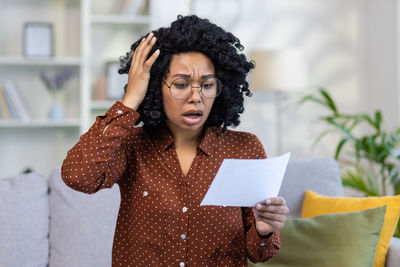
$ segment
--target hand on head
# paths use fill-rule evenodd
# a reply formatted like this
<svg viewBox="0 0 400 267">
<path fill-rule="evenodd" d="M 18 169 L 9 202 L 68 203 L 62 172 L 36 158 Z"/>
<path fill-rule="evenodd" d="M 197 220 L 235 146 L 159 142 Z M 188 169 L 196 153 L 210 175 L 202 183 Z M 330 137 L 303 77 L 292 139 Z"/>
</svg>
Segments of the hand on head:
<svg viewBox="0 0 400 267">
<path fill-rule="evenodd" d="M 123 104 L 132 108 L 136 110 L 143 100 L 146 94 L 150 78 L 150 69 L 160 53 L 159 48 L 147 59 L 148 56 L 153 46 L 156 42 L 156 38 L 152 32 L 146 37 L 144 37 L 138 47 L 134 51 L 128 76 L 128 83 L 125 96 L 122 101 Z"/>
</svg>

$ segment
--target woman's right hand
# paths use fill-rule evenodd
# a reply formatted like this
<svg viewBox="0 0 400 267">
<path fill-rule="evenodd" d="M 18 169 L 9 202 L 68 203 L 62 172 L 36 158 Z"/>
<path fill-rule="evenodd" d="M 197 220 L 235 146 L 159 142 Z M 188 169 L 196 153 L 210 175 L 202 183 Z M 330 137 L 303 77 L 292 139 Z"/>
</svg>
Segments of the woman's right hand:
<svg viewBox="0 0 400 267">
<path fill-rule="evenodd" d="M 156 37 L 154 37 L 152 31 L 146 38 L 144 38 L 134 52 L 128 76 L 128 83 L 125 96 L 121 102 L 125 105 L 131 108 L 136 110 L 143 101 L 147 91 L 150 78 L 150 69 L 160 53 L 158 48 L 148 60 L 147 57 L 152 48 L 156 41 Z"/>
</svg>

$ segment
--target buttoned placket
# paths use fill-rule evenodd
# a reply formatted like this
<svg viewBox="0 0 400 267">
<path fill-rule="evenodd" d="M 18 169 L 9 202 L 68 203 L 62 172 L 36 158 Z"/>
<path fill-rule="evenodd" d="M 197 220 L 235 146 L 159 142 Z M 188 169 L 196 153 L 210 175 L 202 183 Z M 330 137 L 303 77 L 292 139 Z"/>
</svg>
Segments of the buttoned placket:
<svg viewBox="0 0 400 267">
<path fill-rule="evenodd" d="M 179 208 L 180 220 L 180 224 L 179 228 L 180 230 L 180 234 L 179 238 L 181 242 L 179 245 L 181 253 L 182 252 L 180 260 L 180 266 L 186 266 L 188 247 L 187 247 L 189 236 L 188 237 L 189 219 L 189 212 L 190 206 L 188 194 L 188 182 L 194 174 L 198 166 L 201 159 L 201 154 L 197 148 L 195 159 L 194 158 L 192 163 L 185 178 L 184 174 L 183 174 L 175 148 L 174 147 L 170 150 L 173 156 L 175 168 L 177 169 L 177 176 L 180 177 L 179 182 L 179 191 L 181 207 Z"/>
</svg>

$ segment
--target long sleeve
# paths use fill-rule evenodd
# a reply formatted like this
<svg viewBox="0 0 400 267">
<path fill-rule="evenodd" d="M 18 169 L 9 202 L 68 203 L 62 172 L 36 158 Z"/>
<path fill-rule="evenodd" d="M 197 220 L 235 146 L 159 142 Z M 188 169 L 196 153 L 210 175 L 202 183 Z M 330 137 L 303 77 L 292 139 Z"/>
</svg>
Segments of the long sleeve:
<svg viewBox="0 0 400 267">
<path fill-rule="evenodd" d="M 242 212 L 244 228 L 245 232 L 246 246 L 247 257 L 254 263 L 266 261 L 273 257 L 279 252 L 280 246 L 280 233 L 276 232 L 272 233 L 273 234 L 266 238 L 261 237 L 258 233 L 256 229 L 255 221 L 253 212 L 251 208 L 242 208 Z M 248 135 L 251 139 L 247 141 L 251 146 L 252 154 L 251 158 L 267 158 L 267 155 L 263 146 L 261 142 L 256 135 Z"/>
<path fill-rule="evenodd" d="M 91 194 L 96 192 L 104 188 L 110 188 L 123 177 L 127 174 L 127 162 L 132 153 L 132 149 L 130 141 L 138 130 L 133 126 L 139 117 L 139 113 L 118 101 L 102 116 L 97 116 L 95 122 L 87 132 L 82 135 L 77 143 L 68 151 L 67 156 L 62 163 L 61 173 L 63 181 L 72 188 L 78 191 Z M 110 123 L 108 128 L 103 135 L 103 131 L 108 123 Z"/>
<path fill-rule="evenodd" d="M 260 236 L 257 232 L 253 213 L 251 208 L 242 208 L 243 220 L 245 231 L 246 247 L 247 257 L 254 263 L 260 262 L 264 262 L 275 256 L 279 252 L 280 246 L 280 233 L 276 232 L 272 233 L 269 237 L 264 238 Z"/>
</svg>

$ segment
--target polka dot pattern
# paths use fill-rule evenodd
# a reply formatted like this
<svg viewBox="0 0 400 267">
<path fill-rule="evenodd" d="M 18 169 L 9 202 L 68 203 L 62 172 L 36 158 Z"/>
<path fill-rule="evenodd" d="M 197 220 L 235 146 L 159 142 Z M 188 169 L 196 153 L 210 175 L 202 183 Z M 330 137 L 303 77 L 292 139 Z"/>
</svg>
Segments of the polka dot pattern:
<svg viewBox="0 0 400 267">
<path fill-rule="evenodd" d="M 62 179 L 67 185 L 76 190 L 90 194 L 94 193 L 104 188 L 111 188 L 116 182 L 120 187 L 121 201 L 114 238 L 112 257 L 112 266 L 247 266 L 247 257 L 253 262 L 265 261 L 276 255 L 280 247 L 280 235 L 278 231 L 265 238 L 260 237 L 255 229 L 254 218 L 251 208 L 199 206 L 215 175 L 224 158 L 252 159 L 267 158 L 261 143 L 256 136 L 249 133 L 228 130 L 224 133 L 216 127 L 207 128 L 188 173 L 184 176 L 180 167 L 174 144 L 174 140 L 166 127 L 160 127 L 152 134 L 147 134 L 142 128 L 133 126 L 140 116 L 137 112 L 118 101 L 102 116 L 98 116 L 90 129 L 80 137 L 79 142 L 69 151 L 62 165 Z M 103 134 L 103 130 L 109 122 L 109 127 Z"/>
</svg>

